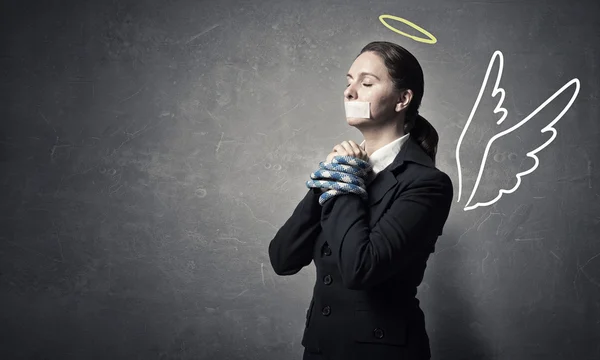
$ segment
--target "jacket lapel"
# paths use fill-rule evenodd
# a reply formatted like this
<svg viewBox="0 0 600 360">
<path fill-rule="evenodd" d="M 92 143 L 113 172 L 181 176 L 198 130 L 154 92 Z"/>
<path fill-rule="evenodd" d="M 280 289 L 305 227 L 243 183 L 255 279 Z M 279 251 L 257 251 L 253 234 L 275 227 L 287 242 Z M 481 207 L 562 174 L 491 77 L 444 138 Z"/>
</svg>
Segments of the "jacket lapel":
<svg viewBox="0 0 600 360">
<path fill-rule="evenodd" d="M 378 173 L 377 175 L 367 187 L 368 199 L 368 205 L 372 206 L 379 202 L 387 192 L 397 184 L 397 180 L 395 175 L 387 168 Z"/>
<path fill-rule="evenodd" d="M 397 175 L 400 171 L 402 166 L 405 162 L 409 161 L 421 164 L 425 166 L 431 167 L 435 166 L 431 158 L 426 154 L 415 140 L 410 136 L 391 164 L 380 172 L 367 186 L 367 191 L 369 195 L 368 201 L 368 205 L 372 206 L 378 203 L 385 195 L 389 191 L 398 183 Z"/>
</svg>

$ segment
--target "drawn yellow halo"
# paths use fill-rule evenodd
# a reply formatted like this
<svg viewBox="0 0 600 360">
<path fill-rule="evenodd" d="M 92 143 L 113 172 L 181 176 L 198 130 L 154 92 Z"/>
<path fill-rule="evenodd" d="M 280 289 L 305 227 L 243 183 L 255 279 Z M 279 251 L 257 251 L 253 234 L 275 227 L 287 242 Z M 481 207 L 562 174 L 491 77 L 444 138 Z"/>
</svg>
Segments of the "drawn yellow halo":
<svg viewBox="0 0 600 360">
<path fill-rule="evenodd" d="M 433 35 L 426 30 L 406 19 L 390 15 L 380 15 L 379 20 L 389 29 L 399 34 L 407 37 L 419 42 L 430 44 L 434 44 L 438 41 Z M 390 19 L 398 21 L 403 23 L 409 26 L 418 31 L 427 37 L 427 38 L 415 36 L 401 31 L 388 24 L 384 19 Z"/>
</svg>

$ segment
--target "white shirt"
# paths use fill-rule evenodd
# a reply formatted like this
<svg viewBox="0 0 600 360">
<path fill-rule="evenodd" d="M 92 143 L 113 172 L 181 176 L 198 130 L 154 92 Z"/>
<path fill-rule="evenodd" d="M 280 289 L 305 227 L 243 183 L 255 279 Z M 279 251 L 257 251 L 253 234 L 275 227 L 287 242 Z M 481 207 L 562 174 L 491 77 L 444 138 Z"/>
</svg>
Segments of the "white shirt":
<svg viewBox="0 0 600 360">
<path fill-rule="evenodd" d="M 401 137 L 389 143 L 372 153 L 368 160 L 373 168 L 373 170 L 369 177 L 368 182 L 372 181 L 378 173 L 384 169 L 391 164 L 401 149 L 408 139 L 409 135 L 410 134 L 406 134 Z M 365 140 L 359 145 L 362 147 L 364 146 Z"/>
</svg>

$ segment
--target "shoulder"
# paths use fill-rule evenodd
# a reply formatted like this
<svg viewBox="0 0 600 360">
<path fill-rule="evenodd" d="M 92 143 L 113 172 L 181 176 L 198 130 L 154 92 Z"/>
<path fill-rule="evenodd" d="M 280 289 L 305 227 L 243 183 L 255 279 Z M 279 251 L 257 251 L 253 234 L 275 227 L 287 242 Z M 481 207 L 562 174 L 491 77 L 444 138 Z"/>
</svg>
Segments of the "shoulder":
<svg viewBox="0 0 600 360">
<path fill-rule="evenodd" d="M 452 187 L 453 185 L 452 181 L 448 174 L 441 170 L 435 167 L 431 166 L 427 166 L 417 163 L 408 163 L 403 170 L 396 175 L 398 178 L 403 177 L 407 177 L 411 178 L 412 182 L 438 182 L 448 186 Z"/>
<path fill-rule="evenodd" d="M 398 180 L 402 179 L 407 182 L 405 190 L 424 188 L 431 192 L 444 194 L 444 198 L 448 201 L 451 201 L 453 194 L 453 182 L 447 173 L 433 166 L 426 166 L 416 163 L 408 163 L 403 170 L 396 175 Z"/>
</svg>

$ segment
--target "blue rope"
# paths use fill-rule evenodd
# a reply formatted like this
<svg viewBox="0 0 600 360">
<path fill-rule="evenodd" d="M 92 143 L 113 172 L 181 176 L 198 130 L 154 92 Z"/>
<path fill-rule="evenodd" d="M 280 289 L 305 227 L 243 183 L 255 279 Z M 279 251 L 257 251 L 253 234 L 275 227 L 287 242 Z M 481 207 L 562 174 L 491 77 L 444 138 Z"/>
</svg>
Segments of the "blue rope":
<svg viewBox="0 0 600 360">
<path fill-rule="evenodd" d="M 329 189 L 319 196 L 319 204 L 323 205 L 326 201 L 339 194 L 352 193 L 360 195 L 363 199 L 367 199 L 368 195 L 366 191 L 365 179 L 371 170 L 372 172 L 372 167 L 368 162 L 361 159 L 348 156 L 335 156 L 331 162 L 320 162 L 320 168 L 309 175 L 312 179 L 306 182 L 307 188 L 316 188 Z"/>
</svg>

